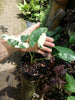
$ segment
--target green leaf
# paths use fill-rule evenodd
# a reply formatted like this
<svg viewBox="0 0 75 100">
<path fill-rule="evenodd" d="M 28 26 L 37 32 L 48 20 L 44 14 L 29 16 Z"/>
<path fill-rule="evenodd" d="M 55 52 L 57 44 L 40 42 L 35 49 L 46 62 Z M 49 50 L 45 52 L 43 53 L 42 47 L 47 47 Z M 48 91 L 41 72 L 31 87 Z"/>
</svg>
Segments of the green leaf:
<svg viewBox="0 0 75 100">
<path fill-rule="evenodd" d="M 73 55 L 66 53 L 59 53 L 58 56 L 62 59 L 71 63 L 71 61 L 75 61 L 75 55 Z"/>
<path fill-rule="evenodd" d="M 75 54 L 71 49 L 64 47 L 58 46 L 53 47 L 58 51 L 59 51 L 59 52 L 58 56 L 62 59 L 66 61 L 70 62 L 75 60 Z"/>
<path fill-rule="evenodd" d="M 69 43 L 74 43 L 75 41 L 75 32 L 70 38 Z"/>
<path fill-rule="evenodd" d="M 29 47 L 29 45 L 26 41 L 24 44 L 21 40 L 21 37 L 20 36 L 16 38 L 17 37 L 12 36 L 14 35 L 9 36 L 5 34 L 1 36 L 5 39 L 3 40 L 5 40 L 9 43 L 8 44 L 12 46 L 12 47 L 19 48 L 24 48 L 22 49 L 27 48 Z"/>
<path fill-rule="evenodd" d="M 56 34 L 56 32 L 54 31 L 48 31 L 47 34 L 47 36 L 51 37 L 52 36 Z"/>
<path fill-rule="evenodd" d="M 57 31 L 55 32 L 60 33 L 62 31 L 62 27 L 60 26 L 54 29 L 56 30 L 53 31 Z"/>
<path fill-rule="evenodd" d="M 38 44 L 38 41 L 40 37 L 42 34 L 42 33 L 46 33 L 48 29 L 43 27 L 41 28 L 39 28 L 35 30 L 31 33 L 29 41 L 30 47 L 33 47 L 37 42 Z"/>
<path fill-rule="evenodd" d="M 44 27 L 40 27 L 42 28 L 39 28 L 42 33 L 47 33 L 48 29 L 49 28 Z"/>
<path fill-rule="evenodd" d="M 68 97 L 68 99 L 66 100 L 75 100 L 75 96 L 72 96 Z"/>
<path fill-rule="evenodd" d="M 67 53 L 73 55 L 75 55 L 75 53 L 70 49 L 65 47 L 59 46 L 57 46 L 53 47 L 61 53 Z"/>
<path fill-rule="evenodd" d="M 17 40 L 9 39 L 7 41 L 9 45 L 10 45 L 14 47 L 16 47 L 14 46 L 19 44 L 19 42 Z"/>
<path fill-rule="evenodd" d="M 22 35 L 21 37 L 21 41 L 24 42 L 29 38 L 29 35 Z"/>
<path fill-rule="evenodd" d="M 65 85 L 65 88 L 70 91 L 74 93 L 75 93 L 75 79 L 67 73 L 66 75 L 66 79 L 68 83 L 69 84 Z"/>
<path fill-rule="evenodd" d="M 60 38 L 60 34 L 56 34 L 53 38 L 54 38 L 54 42 L 58 41 Z"/>
</svg>

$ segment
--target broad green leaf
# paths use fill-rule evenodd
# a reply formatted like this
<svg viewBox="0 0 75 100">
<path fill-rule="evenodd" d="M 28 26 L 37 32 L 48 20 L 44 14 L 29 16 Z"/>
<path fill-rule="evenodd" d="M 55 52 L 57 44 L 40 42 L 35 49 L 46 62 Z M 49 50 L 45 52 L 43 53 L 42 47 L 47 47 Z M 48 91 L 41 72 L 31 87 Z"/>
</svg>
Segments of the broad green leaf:
<svg viewBox="0 0 75 100">
<path fill-rule="evenodd" d="M 66 74 L 66 79 L 68 83 L 69 84 L 65 85 L 65 87 L 67 90 L 72 92 L 75 93 L 75 79 L 71 76 L 68 74 Z"/>
<path fill-rule="evenodd" d="M 29 38 L 29 35 L 22 35 L 21 37 L 21 41 L 24 42 Z"/>
<path fill-rule="evenodd" d="M 75 53 L 70 49 L 65 47 L 59 46 L 57 46 L 53 47 L 61 53 L 65 53 L 73 55 L 75 55 Z"/>
<path fill-rule="evenodd" d="M 43 33 L 47 33 L 47 30 L 49 29 L 45 28 L 39 28 L 35 30 L 31 33 L 29 41 L 30 47 L 33 47 L 37 42 L 38 44 L 38 41 L 40 37 L 42 34 Z"/>
<path fill-rule="evenodd" d="M 43 33 L 40 37 L 38 41 L 38 45 L 41 49 L 43 47 L 46 37 L 46 33 Z"/>
<path fill-rule="evenodd" d="M 71 63 L 71 61 L 75 61 L 75 55 L 73 55 L 66 53 L 59 53 L 58 56 L 62 59 Z"/>
<path fill-rule="evenodd" d="M 75 54 L 71 49 L 64 47 L 58 46 L 53 47 L 58 51 L 59 51 L 59 54 L 58 54 L 60 58 L 66 61 L 70 62 L 75 60 Z"/>
<path fill-rule="evenodd" d="M 75 96 L 72 96 L 68 97 L 68 99 L 66 100 L 75 100 Z"/>
<path fill-rule="evenodd" d="M 42 28 L 39 28 L 42 33 L 47 33 L 48 29 L 49 28 L 44 27 L 40 27 Z"/>
<path fill-rule="evenodd" d="M 74 43 L 75 41 L 75 34 L 73 34 L 70 38 L 69 42 L 72 43 Z"/>
</svg>

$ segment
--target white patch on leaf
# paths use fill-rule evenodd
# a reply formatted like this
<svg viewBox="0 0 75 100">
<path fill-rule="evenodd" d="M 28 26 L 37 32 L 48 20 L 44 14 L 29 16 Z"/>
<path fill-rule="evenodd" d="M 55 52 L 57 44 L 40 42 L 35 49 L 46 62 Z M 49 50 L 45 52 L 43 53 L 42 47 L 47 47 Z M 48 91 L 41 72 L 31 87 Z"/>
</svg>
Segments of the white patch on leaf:
<svg viewBox="0 0 75 100">
<path fill-rule="evenodd" d="M 42 48 L 46 39 L 46 33 L 42 33 L 42 35 L 40 37 L 38 41 L 38 45 L 41 49 Z"/>
<path fill-rule="evenodd" d="M 23 45 L 25 48 L 29 48 L 29 44 L 27 43 L 23 43 Z"/>
</svg>

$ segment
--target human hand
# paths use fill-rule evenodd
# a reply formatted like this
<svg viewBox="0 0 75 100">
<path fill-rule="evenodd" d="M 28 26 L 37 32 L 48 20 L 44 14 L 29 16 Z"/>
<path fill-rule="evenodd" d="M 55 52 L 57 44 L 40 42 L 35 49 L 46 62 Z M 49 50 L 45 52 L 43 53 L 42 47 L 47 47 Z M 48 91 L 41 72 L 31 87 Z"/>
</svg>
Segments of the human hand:
<svg viewBox="0 0 75 100">
<path fill-rule="evenodd" d="M 52 52 L 52 49 L 48 48 L 49 47 L 54 47 L 55 45 L 56 44 L 52 43 L 54 40 L 54 39 L 50 37 L 46 37 L 46 39 L 44 45 L 41 49 L 37 46 L 39 45 L 35 45 L 34 47 L 30 47 L 26 49 L 20 49 L 20 51 L 26 52 L 30 52 L 28 51 L 33 52 L 34 51 L 43 55 L 45 55 L 45 53 L 49 53 Z M 30 27 L 22 33 L 19 35 L 25 35 L 26 34 L 30 35 L 35 29 L 39 28 L 40 24 L 41 23 L 36 23 L 38 24 L 35 24 Z"/>
</svg>

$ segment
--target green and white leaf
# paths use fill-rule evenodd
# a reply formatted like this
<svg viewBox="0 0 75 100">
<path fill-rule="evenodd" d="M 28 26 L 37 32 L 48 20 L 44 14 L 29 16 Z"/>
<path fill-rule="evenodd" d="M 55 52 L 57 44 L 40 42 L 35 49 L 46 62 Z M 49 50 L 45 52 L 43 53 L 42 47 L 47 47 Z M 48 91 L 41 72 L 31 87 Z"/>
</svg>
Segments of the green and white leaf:
<svg viewBox="0 0 75 100">
<path fill-rule="evenodd" d="M 42 35 L 40 37 L 38 41 L 38 45 L 41 49 L 42 48 L 46 39 L 46 33 L 42 33 Z"/>
<path fill-rule="evenodd" d="M 69 62 L 74 61 L 75 61 L 75 54 L 71 49 L 64 47 L 58 46 L 53 47 L 58 51 L 59 51 L 59 52 L 58 56 L 62 59 Z"/>
<path fill-rule="evenodd" d="M 59 53 L 58 56 L 62 59 L 71 63 L 71 61 L 75 61 L 75 55 L 73 55 L 66 53 Z"/>
<path fill-rule="evenodd" d="M 75 96 L 72 96 L 68 97 L 68 99 L 66 100 L 75 100 Z"/>
<path fill-rule="evenodd" d="M 23 35 L 20 37 L 22 42 L 25 42 L 29 37 L 29 35 Z"/>
<path fill-rule="evenodd" d="M 68 83 L 69 84 L 65 85 L 65 87 L 67 90 L 72 92 L 75 93 L 75 79 L 67 73 L 66 75 L 66 79 Z"/>
<path fill-rule="evenodd" d="M 9 43 L 8 44 L 12 46 L 12 47 L 19 48 L 28 48 L 29 46 L 29 44 L 27 43 L 22 42 L 21 37 L 20 36 L 16 38 L 17 37 L 12 36 L 14 35 L 9 36 L 5 34 L 1 36 L 5 39 L 3 40 L 5 40 Z"/>
<path fill-rule="evenodd" d="M 29 41 L 30 47 L 32 47 L 36 44 L 38 43 L 40 37 L 43 33 L 47 33 L 47 31 L 48 29 L 44 27 L 40 28 L 39 28 L 35 30 L 31 33 Z M 43 38 L 42 37 L 42 39 L 43 39 Z"/>
</svg>

